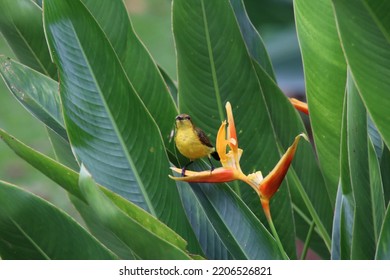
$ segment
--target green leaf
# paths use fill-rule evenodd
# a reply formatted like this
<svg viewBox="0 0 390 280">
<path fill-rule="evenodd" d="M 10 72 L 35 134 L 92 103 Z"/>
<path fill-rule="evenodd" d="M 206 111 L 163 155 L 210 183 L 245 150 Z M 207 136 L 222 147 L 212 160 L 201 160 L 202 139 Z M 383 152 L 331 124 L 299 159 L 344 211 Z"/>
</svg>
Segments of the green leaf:
<svg viewBox="0 0 390 280">
<path fill-rule="evenodd" d="M 390 258 L 390 249 L 389 251 L 390 243 L 390 206 L 388 206 L 386 212 L 385 218 L 384 218 L 382 227 L 376 252 L 375 259 L 389 260 Z"/>
<path fill-rule="evenodd" d="M 347 129 L 348 161 L 352 190 L 355 201 L 355 210 L 351 256 L 352 259 L 373 259 L 375 252 L 374 220 L 373 205 L 378 202 L 372 200 L 375 196 L 370 189 L 370 179 L 368 141 L 367 122 L 367 114 L 352 77 L 348 74 L 347 95 Z"/>
<path fill-rule="evenodd" d="M 79 174 L 56 161 L 32 149 L 19 141 L 4 131 L 0 129 L 0 136 L 7 145 L 18 155 L 70 193 L 85 203 L 85 199 L 78 186 Z M 123 212 L 145 228 L 145 230 L 149 231 L 163 239 L 167 242 L 175 245 L 175 246 L 184 250 L 186 243 L 180 236 L 154 217 L 137 206 L 111 191 L 105 188 L 100 186 L 100 188 L 107 197 Z M 80 211 L 81 214 L 91 215 L 92 211 Z M 111 248 L 113 244 L 107 244 L 107 246 Z M 123 252 L 119 252 L 118 255 L 123 256 Z M 113 245 L 116 246 L 117 242 Z"/>
<path fill-rule="evenodd" d="M 90 175 L 82 165 L 80 173 L 79 186 L 87 202 L 105 226 L 106 226 L 121 240 L 132 249 L 137 256 L 143 259 L 191 259 L 184 251 L 163 239 L 154 233 L 147 230 L 140 224 L 118 208 L 97 186 Z"/>
<path fill-rule="evenodd" d="M 288 148 L 292 139 L 297 135 L 305 131 L 305 129 L 301 119 L 283 93 L 275 83 L 275 79 L 269 57 L 266 51 L 261 38 L 250 22 L 246 14 L 242 1 L 238 0 L 230 0 L 231 4 L 234 10 L 244 38 L 246 46 L 254 61 L 253 63 L 256 71 L 272 122 L 276 140 L 279 145 L 279 154 L 282 155 L 284 150 Z M 312 147 L 308 145 L 303 144 L 296 154 L 296 160 L 293 162 L 294 168 L 298 173 L 300 182 L 287 178 L 289 188 L 293 193 L 293 202 L 301 208 L 301 211 L 305 211 L 306 207 L 297 188 L 303 187 L 310 200 L 304 200 L 307 202 L 315 201 L 316 205 L 309 205 L 312 214 L 316 217 L 317 227 L 322 229 L 325 236 L 330 232 L 332 210 L 328 200 L 324 199 L 322 190 L 325 189 L 324 181 L 321 173 L 316 163 Z M 275 213 L 285 213 L 285 210 L 281 209 L 284 205 L 280 203 L 275 203 L 276 198 L 271 205 L 271 209 Z M 281 224 L 283 224 L 278 231 L 283 230 L 294 234 L 294 229 L 283 223 L 284 218 L 284 214 L 281 214 Z M 300 236 L 302 240 L 307 236 L 305 231 L 303 236 L 299 231 Z M 258 200 L 254 199 L 252 204 L 258 204 Z M 278 215 L 274 215 L 277 224 Z M 286 194 L 283 199 L 289 199 Z"/>
<path fill-rule="evenodd" d="M 385 208 L 386 210 L 382 181 L 378 159 L 375 150 L 373 143 L 370 140 L 368 144 L 369 155 L 369 159 L 370 183 L 370 189 L 371 195 L 370 197 L 372 205 L 372 212 L 373 218 L 372 216 L 373 221 L 375 241 L 377 243 L 379 236 L 380 231 L 385 213 Z"/>
<path fill-rule="evenodd" d="M 50 47 L 53 53 L 53 57 L 60 71 L 60 87 L 66 127 L 72 147 L 80 162 L 82 162 L 91 173 L 96 181 L 150 212 L 191 242 L 195 242 L 194 236 L 184 212 L 175 183 L 168 178 L 169 164 L 159 129 L 130 82 L 114 49 L 99 25 L 80 1 L 49 1 L 45 2 L 44 22 Z M 190 250 L 197 252 L 197 243 L 190 243 Z"/>
<path fill-rule="evenodd" d="M 351 253 L 353 233 L 353 228 L 355 212 L 355 201 L 352 189 L 351 182 L 349 164 L 348 139 L 347 128 L 348 128 L 347 115 L 347 95 L 345 95 L 345 99 L 343 113 L 343 120 L 341 140 L 340 163 L 340 182 L 336 201 L 332 237 L 332 251 L 331 258 L 336 260 L 345 259 L 351 259 Z"/>
<path fill-rule="evenodd" d="M 70 193 L 82 199 L 77 183 L 78 176 L 76 172 L 65 166 L 59 163 L 47 156 L 29 147 L 21 142 L 13 136 L 4 131 L 5 130 L 0 129 L 0 138 L 19 156 L 31 165 L 37 169 L 49 178 L 64 188 Z"/>
<path fill-rule="evenodd" d="M 75 170 L 79 169 L 72 152 L 68 140 L 67 133 L 64 126 L 60 101 L 58 90 L 58 83 L 50 78 L 26 66 L 4 56 L 0 56 L 0 73 L 8 88 L 13 95 L 20 103 L 25 108 L 34 116 L 46 125 L 51 143 L 53 147 L 56 157 L 63 163 Z"/>
<path fill-rule="evenodd" d="M 135 91 L 141 99 L 159 127 L 166 147 L 173 151 L 173 142 L 169 143 L 172 125 L 177 114 L 177 109 L 174 100 L 170 94 L 166 83 L 164 82 L 163 75 L 159 70 L 156 64 L 134 30 L 125 6 L 122 0 L 107 1 L 85 0 L 81 1 L 86 6 L 106 35 L 114 50 L 129 80 Z"/>
<path fill-rule="evenodd" d="M 60 101 L 60 97 L 58 91 L 58 83 L 50 78 L 32 69 L 9 58 L 0 55 L 0 73 L 8 88 L 17 100 L 33 115 L 65 140 L 68 141 L 66 131 L 63 122 Z"/>
<path fill-rule="evenodd" d="M 313 1 L 295 0 L 294 5 L 297 32 L 302 55 L 305 77 L 305 83 L 311 123 L 316 148 L 320 165 L 324 175 L 328 192 L 333 206 L 335 201 L 339 178 L 340 171 L 339 161 L 343 103 L 344 97 L 346 78 L 346 65 L 338 36 L 331 3 L 330 0 L 321 0 Z"/>
<path fill-rule="evenodd" d="M 388 204 L 390 200 L 390 151 L 388 147 L 384 146 L 383 154 L 381 160 L 380 164 L 382 181 L 383 185 L 385 200 L 385 205 L 389 205 Z"/>
<path fill-rule="evenodd" d="M 388 12 L 390 8 L 390 3 L 387 1 L 354 1 L 352 6 L 350 1 L 340 0 L 333 0 L 335 14 L 339 33 L 346 59 L 350 68 L 360 94 L 367 109 L 372 119 L 382 136 L 384 141 L 389 148 L 390 144 L 390 114 L 387 112 L 390 107 L 390 100 L 389 96 L 390 88 L 390 69 L 388 66 L 390 63 L 390 27 L 388 17 Z"/>
<path fill-rule="evenodd" d="M 60 259 L 64 260 L 79 259 L 116 259 L 117 257 L 92 236 L 69 216 L 64 212 L 38 197 L 17 187 L 4 182 L 0 181 L 0 256 L 4 259 Z"/>
<path fill-rule="evenodd" d="M 345 193 L 341 185 L 340 185 L 337 196 L 336 201 L 334 218 L 332 238 L 332 246 L 331 259 L 333 260 L 350 259 L 351 255 L 351 251 L 352 229 L 354 213 L 355 207 L 352 192 Z"/>
<path fill-rule="evenodd" d="M 251 22 L 245 9 L 243 0 L 229 0 L 240 28 L 242 35 L 249 52 L 252 57 L 267 73 L 275 82 L 276 79 L 270 58 L 263 41 L 260 35 L 256 29 Z"/>
<path fill-rule="evenodd" d="M 203 206 L 197 197 L 194 189 L 201 186 L 195 185 L 192 187 L 184 182 L 177 182 L 183 203 L 193 229 L 196 234 L 203 251 L 207 259 L 215 260 L 238 259 L 245 259 L 245 255 L 235 242 L 226 243 L 223 239 L 233 239 L 233 237 L 226 234 L 227 230 L 226 226 L 224 226 L 224 222 L 217 215 L 215 210 L 211 207 L 208 208 Z"/>
<path fill-rule="evenodd" d="M 44 74 L 53 78 L 57 78 L 57 74 L 55 66 L 52 62 L 47 47 L 42 24 L 42 10 L 37 4 L 29 0 L 2 0 L 0 4 L 0 30 L 16 55 L 21 62 L 34 69 Z"/>
<path fill-rule="evenodd" d="M 95 212 L 91 207 L 81 200 L 74 196 L 70 195 L 69 197 L 72 203 L 75 207 L 81 216 L 83 220 L 87 226 L 90 232 L 108 248 L 116 254 L 120 259 L 129 260 L 137 259 L 132 250 L 131 247 L 128 246 L 109 229 L 105 226 Z"/>
<path fill-rule="evenodd" d="M 384 144 L 381 136 L 371 119 L 369 115 L 367 120 L 368 124 L 368 132 L 370 139 L 374 146 L 378 159 L 379 159 L 382 157 L 383 151 L 385 145 Z"/>
<path fill-rule="evenodd" d="M 279 160 L 279 151 L 275 140 L 274 133 L 268 111 L 262 95 L 261 88 L 249 54 L 233 11 L 229 1 L 206 1 L 202 0 L 192 1 L 174 0 L 173 5 L 173 27 L 178 60 L 179 105 L 180 111 L 190 114 L 195 125 L 199 126 L 207 133 L 211 133 L 210 138 L 214 143 L 216 133 L 221 121 L 225 120 L 225 110 L 224 105 L 228 100 L 232 105 L 240 147 L 244 149 L 244 153 L 241 159 L 241 166 L 246 174 L 260 169 L 266 175 Z M 282 241 L 291 258 L 295 258 L 295 238 L 292 230 L 283 232 Z M 284 215 L 283 224 L 293 225 L 291 201 L 288 199 L 284 201 Z M 234 185 L 236 192 L 244 194 L 248 189 L 247 185 Z M 290 197 L 285 193 L 287 189 L 283 187 L 281 197 Z M 249 195 L 254 196 L 253 192 L 249 190 Z M 260 202 L 256 208 L 261 209 Z M 276 228 L 280 227 L 275 220 Z M 276 211 L 273 216 L 277 216 Z"/>
<path fill-rule="evenodd" d="M 79 169 L 79 165 L 76 160 L 73 154 L 69 143 L 57 134 L 52 131 L 53 130 L 48 129 L 47 131 L 49 136 L 50 141 L 54 151 L 55 158 L 61 163 L 74 170 L 78 170 Z"/>
<path fill-rule="evenodd" d="M 384 196 L 379 164 L 376 152 L 373 144 L 368 136 L 368 127 L 367 114 L 358 92 L 352 76 L 348 74 L 347 95 L 342 135 L 341 166 L 341 184 L 339 190 L 334 222 L 332 259 L 373 259 L 375 252 L 375 246 L 378 240 L 385 210 Z"/>
<path fill-rule="evenodd" d="M 13 94 L 26 109 L 40 120 L 44 122 L 48 129 L 49 138 L 52 143 L 54 152 L 59 160 L 71 167 L 77 170 L 79 168 L 71 151 L 63 125 L 61 108 L 59 101 L 58 84 L 48 78 L 43 77 L 49 76 L 56 80 L 58 78 L 55 66 L 52 62 L 45 37 L 42 22 L 42 8 L 30 0 L 18 0 L 12 1 L 6 0 L 1 2 L 2 8 L 0 12 L 1 17 L 0 24 L 0 29 L 20 61 L 27 66 L 18 65 L 18 63 L 1 58 L 2 64 L 3 78 Z M 67 141 L 64 141 L 60 139 L 49 130 L 53 130 Z M 40 77 L 39 73 L 35 73 L 32 68 L 44 74 Z"/>
<path fill-rule="evenodd" d="M 177 106 L 178 103 L 178 94 L 177 83 L 172 79 L 171 78 L 165 70 L 160 67 L 159 68 L 160 72 L 164 80 L 168 87 L 170 93 Z"/>
</svg>

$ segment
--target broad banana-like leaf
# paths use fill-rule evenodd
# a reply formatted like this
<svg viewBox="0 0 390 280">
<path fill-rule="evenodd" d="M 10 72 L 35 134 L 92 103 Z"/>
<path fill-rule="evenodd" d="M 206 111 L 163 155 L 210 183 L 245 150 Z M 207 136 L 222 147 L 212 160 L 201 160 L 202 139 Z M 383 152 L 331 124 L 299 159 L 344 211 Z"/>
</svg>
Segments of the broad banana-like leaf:
<svg viewBox="0 0 390 280">
<path fill-rule="evenodd" d="M 263 41 L 258 32 L 251 22 L 245 8 L 243 0 L 230 0 L 231 5 L 240 28 L 243 38 L 252 58 L 259 63 L 271 78 L 275 81 L 276 79 L 271 60 L 265 46 Z"/>
<path fill-rule="evenodd" d="M 351 254 L 353 230 L 355 211 L 355 202 L 352 189 L 351 182 L 349 164 L 348 137 L 347 130 L 348 126 L 347 117 L 347 95 L 345 95 L 343 114 L 343 119 L 341 139 L 340 164 L 340 182 L 335 207 L 332 234 L 332 246 L 331 259 L 337 260 L 344 259 L 351 259 Z"/>
<path fill-rule="evenodd" d="M 60 97 L 58 93 L 58 83 L 50 78 L 22 64 L 4 56 L 0 56 L 0 73 L 9 90 L 20 103 L 32 114 L 49 128 L 55 132 L 66 141 L 68 141 L 67 135 L 64 126 L 61 109 L 60 101 Z"/>
<path fill-rule="evenodd" d="M 98 23 L 81 1 L 50 1 L 44 1 L 44 24 L 53 58 L 59 70 L 61 83 L 60 82 L 61 99 L 63 107 L 65 124 L 72 147 L 79 161 L 83 163 L 98 183 L 105 186 L 148 211 L 175 230 L 189 241 L 191 250 L 198 251 L 198 245 L 184 211 L 175 183 L 168 178 L 169 163 L 162 137 L 159 128 L 131 83 L 115 49 Z M 140 71 L 143 76 L 148 74 Z"/>
<path fill-rule="evenodd" d="M 78 204 L 83 203 L 83 207 L 87 207 L 86 202 L 87 200 L 81 192 L 78 184 L 79 174 L 63 165 L 31 148 L 22 143 L 12 136 L 0 129 L 0 136 L 3 140 L 14 152 L 63 188 L 69 193 L 79 199 Z M 137 234 L 132 236 L 135 243 L 139 238 L 145 242 L 146 235 L 143 232 L 149 232 L 148 235 L 155 235 L 162 239 L 164 244 L 169 243 L 176 248 L 185 251 L 186 243 L 181 237 L 161 222 L 142 209 L 111 191 L 101 186 L 99 186 L 104 195 L 111 200 L 114 205 L 130 219 L 137 224 L 140 230 Z M 85 214 L 92 215 L 94 211 L 80 211 L 81 214 Z M 159 246 L 158 243 L 149 243 L 150 250 L 156 246 Z M 117 256 L 124 256 L 124 252 L 118 252 Z M 113 244 L 107 244 L 107 247 L 111 248 Z M 129 250 L 134 250 L 129 245 Z M 101 240 L 101 242 L 107 242 L 107 240 Z M 117 245 L 118 239 L 114 245 Z M 96 220 L 96 216 L 93 218 Z"/>
<path fill-rule="evenodd" d="M 147 230 L 135 220 L 130 217 L 119 208 L 99 189 L 86 169 L 82 165 L 80 173 L 79 182 L 80 189 L 85 199 L 90 206 L 105 226 L 109 229 L 121 240 L 132 249 L 135 255 L 143 259 L 191 259 L 184 251 L 168 242 L 159 236 Z"/>
<path fill-rule="evenodd" d="M 166 83 L 156 64 L 147 50 L 136 34 L 129 17 L 128 12 L 122 0 L 104 1 L 106 0 L 82 0 L 81 2 L 85 5 L 101 28 L 111 44 L 132 86 L 145 105 L 160 129 L 162 137 L 167 148 L 172 151 L 174 142 L 170 142 L 170 134 L 175 117 L 177 114 L 177 108 Z"/>
<path fill-rule="evenodd" d="M 303 60 L 305 79 L 306 92 L 310 115 L 310 119 L 316 148 L 320 165 L 324 175 L 329 196 L 333 205 L 335 202 L 339 180 L 340 168 L 339 162 L 343 105 L 347 72 L 347 68 L 337 31 L 331 0 L 321 0 L 315 1 L 295 0 L 294 5 L 297 33 Z"/>
<path fill-rule="evenodd" d="M 352 76 L 348 74 L 347 101 L 347 125 L 346 129 L 347 137 L 348 161 L 349 172 L 353 196 L 355 203 L 354 223 L 353 226 L 351 256 L 352 259 L 374 259 L 375 250 L 374 217 L 373 207 L 374 203 L 381 203 L 372 200 L 376 195 L 372 194 L 376 190 L 371 190 L 370 186 L 369 153 L 367 125 L 367 114 L 363 103 L 360 97 Z M 364 242 L 365 246 L 361 246 Z"/>
<path fill-rule="evenodd" d="M 40 198 L 15 186 L 0 180 L 0 255 L 2 259 L 60 259 L 64 260 L 77 259 L 81 260 L 86 259 L 116 259 L 119 258 L 96 239 L 74 220 L 61 210 Z"/>
<path fill-rule="evenodd" d="M 42 9 L 34 1 L 28 0 L 4 0 L 0 2 L 0 30 L 15 54 L 21 62 L 38 71 L 53 78 L 57 79 L 57 73 L 55 65 L 51 61 L 43 30 L 42 19 Z"/>
<path fill-rule="evenodd" d="M 390 9 L 390 1 L 375 1 L 359 0 L 357 1 L 333 0 L 334 9 L 339 33 L 345 56 L 365 106 L 377 128 L 381 134 L 386 145 L 390 147 L 390 116 L 388 108 L 390 108 L 390 81 L 388 78 L 390 75 L 390 69 L 388 66 L 390 63 L 390 26 L 388 18 L 388 12 Z"/>
</svg>

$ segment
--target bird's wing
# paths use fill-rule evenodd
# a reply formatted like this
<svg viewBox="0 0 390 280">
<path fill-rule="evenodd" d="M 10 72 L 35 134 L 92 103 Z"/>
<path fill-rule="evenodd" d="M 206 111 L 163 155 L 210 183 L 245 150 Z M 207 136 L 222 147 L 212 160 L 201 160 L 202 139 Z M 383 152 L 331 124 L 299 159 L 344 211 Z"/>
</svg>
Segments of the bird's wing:
<svg viewBox="0 0 390 280">
<path fill-rule="evenodd" d="M 200 141 L 207 146 L 212 148 L 213 146 L 210 141 L 206 134 L 200 129 L 196 127 L 195 126 L 195 131 L 198 136 Z"/>
</svg>

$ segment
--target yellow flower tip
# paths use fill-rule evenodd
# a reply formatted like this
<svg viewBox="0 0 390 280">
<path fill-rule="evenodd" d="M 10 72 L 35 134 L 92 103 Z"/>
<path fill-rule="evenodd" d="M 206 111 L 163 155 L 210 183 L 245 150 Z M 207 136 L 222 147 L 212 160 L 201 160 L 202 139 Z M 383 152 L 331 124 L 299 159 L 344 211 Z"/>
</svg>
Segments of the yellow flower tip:
<svg viewBox="0 0 390 280">
<path fill-rule="evenodd" d="M 229 111 L 232 112 L 231 104 L 228 100 L 225 105 L 225 108 L 228 113 Z"/>
<path fill-rule="evenodd" d="M 181 169 L 180 169 L 176 167 L 170 167 L 170 169 L 177 173 L 181 173 Z"/>
<path fill-rule="evenodd" d="M 290 101 L 295 108 L 300 111 L 306 114 L 307 115 L 309 115 L 309 112 L 307 103 L 306 103 L 294 98 L 289 98 Z"/>
<path fill-rule="evenodd" d="M 297 136 L 297 137 L 301 137 L 304 138 L 307 142 L 311 142 L 310 141 L 308 137 L 305 133 L 302 132 L 302 133 Z"/>
<path fill-rule="evenodd" d="M 238 148 L 238 143 L 236 131 L 233 114 L 232 109 L 230 102 L 227 102 L 225 106 L 227 114 L 229 131 L 228 138 L 230 139 L 234 139 L 235 142 L 230 141 L 230 146 L 233 150 L 234 149 Z"/>
</svg>

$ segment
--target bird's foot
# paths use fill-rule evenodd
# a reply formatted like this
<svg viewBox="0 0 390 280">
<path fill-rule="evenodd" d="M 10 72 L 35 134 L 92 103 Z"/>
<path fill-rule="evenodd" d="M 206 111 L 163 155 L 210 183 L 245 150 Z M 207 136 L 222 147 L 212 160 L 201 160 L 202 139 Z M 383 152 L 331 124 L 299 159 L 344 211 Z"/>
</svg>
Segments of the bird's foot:
<svg viewBox="0 0 390 280">
<path fill-rule="evenodd" d="M 185 177 L 186 167 L 183 167 L 182 169 L 181 176 L 184 177 Z"/>
</svg>

